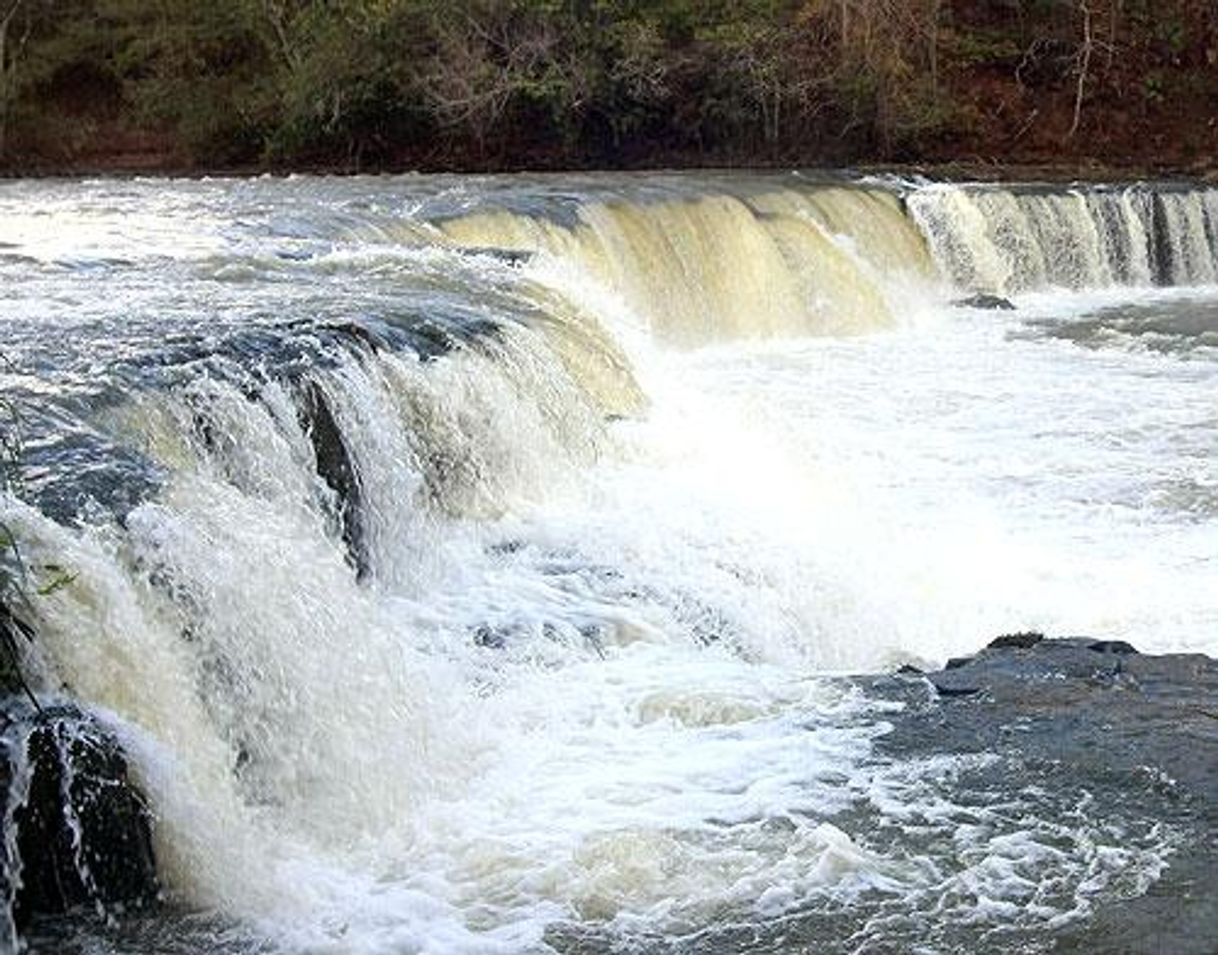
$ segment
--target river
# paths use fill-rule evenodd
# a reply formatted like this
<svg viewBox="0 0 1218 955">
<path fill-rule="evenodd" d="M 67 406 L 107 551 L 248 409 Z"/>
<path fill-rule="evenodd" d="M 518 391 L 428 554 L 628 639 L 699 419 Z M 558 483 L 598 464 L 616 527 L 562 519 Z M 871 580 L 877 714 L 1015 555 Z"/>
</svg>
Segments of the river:
<svg viewBox="0 0 1218 955">
<path fill-rule="evenodd" d="M 1125 639 L 1150 652 L 1218 650 L 1218 190 L 1175 184 L 1099 187 L 971 185 L 817 174 L 705 174 L 0 182 L 0 391 L 19 412 L 25 449 L 21 491 L 1 508 L 43 593 L 28 668 L 43 693 L 79 698 L 120 736 L 151 806 L 167 911 L 133 920 L 48 922 L 31 935 L 33 950 L 95 952 L 713 952 L 755 936 L 758 951 L 1037 951 L 1059 927 L 1147 889 L 1171 858 L 1171 836 L 1135 814 L 1109 825 L 1061 815 L 1012 780 L 1007 813 L 953 803 L 950 782 L 964 756 L 904 763 L 875 755 L 893 709 L 838 676 L 936 664 L 1016 629 Z M 952 304 L 978 292 L 1002 297 L 1008 309 Z"/>
</svg>

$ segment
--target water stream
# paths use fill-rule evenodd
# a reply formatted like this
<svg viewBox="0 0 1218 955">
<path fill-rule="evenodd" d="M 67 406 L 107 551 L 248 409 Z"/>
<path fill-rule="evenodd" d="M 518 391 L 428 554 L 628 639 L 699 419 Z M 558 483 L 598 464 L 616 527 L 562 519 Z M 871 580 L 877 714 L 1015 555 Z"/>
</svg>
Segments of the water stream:
<svg viewBox="0 0 1218 955">
<path fill-rule="evenodd" d="M 39 637 L 26 664 L 44 694 L 80 698 L 121 737 L 150 800 L 170 912 L 104 926 L 87 921 L 42 925 L 33 950 L 95 952 L 406 952 L 801 951 L 968 951 L 1036 950 L 1055 928 L 1150 886 L 1172 854 L 1171 835 L 1136 813 L 1102 824 L 1014 781 L 991 806 L 954 804 L 950 783 L 962 760 L 896 763 L 873 752 L 892 710 L 834 675 L 934 663 L 1020 628 L 1127 639 L 1145 651 L 1218 651 L 1218 191 L 1176 185 L 1090 188 L 977 186 L 788 175 L 320 178 L 0 183 L 0 390 L 21 409 L 26 448 L 24 489 L 1 508 L 39 582 L 69 576 L 39 600 Z M 974 291 L 1009 297 L 1013 311 L 951 306 Z"/>
</svg>

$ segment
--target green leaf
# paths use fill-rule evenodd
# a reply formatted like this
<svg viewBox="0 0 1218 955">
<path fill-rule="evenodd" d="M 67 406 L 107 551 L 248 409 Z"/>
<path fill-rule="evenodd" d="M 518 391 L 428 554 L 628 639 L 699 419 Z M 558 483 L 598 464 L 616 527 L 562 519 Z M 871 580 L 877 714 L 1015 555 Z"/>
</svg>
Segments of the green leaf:
<svg viewBox="0 0 1218 955">
<path fill-rule="evenodd" d="M 46 597 L 69 585 L 77 579 L 79 573 L 69 573 L 54 565 L 47 565 L 47 569 L 53 568 L 57 571 L 54 577 L 48 582 L 39 587 L 36 591 L 38 596 Z"/>
</svg>

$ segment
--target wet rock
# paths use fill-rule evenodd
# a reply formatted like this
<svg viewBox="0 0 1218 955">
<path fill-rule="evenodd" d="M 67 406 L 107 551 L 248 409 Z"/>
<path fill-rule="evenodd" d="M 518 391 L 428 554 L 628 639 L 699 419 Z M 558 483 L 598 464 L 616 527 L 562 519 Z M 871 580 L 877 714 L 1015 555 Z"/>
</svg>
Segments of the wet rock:
<svg viewBox="0 0 1218 955">
<path fill-rule="evenodd" d="M 22 694 L 29 695 L 29 690 L 21 670 L 21 661 L 24 646 L 33 638 L 33 631 L 25 621 L 4 601 L 0 600 L 0 698 Z"/>
<path fill-rule="evenodd" d="M 371 570 L 362 515 L 363 493 L 354 462 L 326 395 L 316 382 L 306 379 L 300 383 L 299 412 L 301 423 L 313 446 L 318 474 L 336 496 L 337 506 L 336 517 L 349 560 L 359 579 L 364 579 Z"/>
<path fill-rule="evenodd" d="M 1044 635 L 1038 632 L 1029 631 L 1001 635 L 993 640 L 987 645 L 991 649 L 1001 649 L 1010 648 L 1029 649 L 1044 640 Z"/>
<path fill-rule="evenodd" d="M 159 893 L 152 843 L 151 818 L 144 800 L 130 780 L 125 758 L 115 737 L 74 705 L 61 704 L 37 710 L 19 698 L 9 697 L 0 708 L 0 796 L 3 800 L 3 839 L 0 845 L 0 895 L 8 901 L 9 931 L 22 929 L 33 916 L 62 913 L 83 906 L 106 916 L 154 901 Z"/>
<path fill-rule="evenodd" d="M 951 304 L 957 307 L 963 307 L 994 310 L 1015 310 L 1016 306 L 1008 299 L 998 295 L 983 293 L 978 293 L 973 295 L 954 300 Z"/>
<path fill-rule="evenodd" d="M 969 696 L 981 692 L 981 687 L 977 686 L 961 685 L 957 685 L 934 683 L 935 688 L 939 695 L 943 697 L 948 697 Z"/>
<path fill-rule="evenodd" d="M 877 754 L 900 760 L 984 754 L 988 758 L 954 782 L 953 800 L 988 804 L 1036 792 L 1087 824 L 1161 832 L 1175 847 L 1158 881 L 1123 898 L 1097 902 L 1090 916 L 1053 933 L 1052 951 L 1212 953 L 1218 930 L 1218 881 L 1212 877 L 1218 853 L 1218 661 L 1194 654 L 1142 655 L 1128 642 L 1087 638 L 1039 639 L 1027 634 L 1000 638 L 979 652 L 921 680 L 868 679 L 869 694 L 903 702 L 903 710 L 890 717 L 892 731 L 877 741 Z M 927 694 L 927 680 L 938 692 Z"/>
<path fill-rule="evenodd" d="M 313 258 L 315 254 L 308 250 L 297 250 L 282 249 L 274 251 L 275 256 L 281 260 L 292 262 L 302 262 L 307 261 Z"/>
<path fill-rule="evenodd" d="M 1176 258 L 1172 240 L 1171 218 L 1166 196 L 1157 192 L 1153 195 L 1150 210 L 1149 257 L 1152 267 L 1154 285 L 1169 286 L 1174 283 Z"/>
<path fill-rule="evenodd" d="M 1101 640 L 1092 642 L 1088 645 L 1088 649 L 1094 652 L 1126 655 L 1137 654 L 1138 652 L 1132 645 L 1124 641 L 1114 640 Z"/>
<path fill-rule="evenodd" d="M 513 267 L 519 267 L 530 261 L 535 253 L 529 250 L 486 246 L 477 247 L 466 247 L 458 250 L 464 254 L 471 256 L 486 256 L 494 258 L 506 265 Z"/>
<path fill-rule="evenodd" d="M 508 628 L 500 627 L 493 627 L 487 624 L 480 624 L 473 630 L 473 641 L 476 646 L 499 650 L 504 649 L 507 645 L 511 632 Z"/>
<path fill-rule="evenodd" d="M 353 343 L 366 348 L 371 351 L 376 351 L 385 347 L 385 343 L 365 324 L 355 321 L 347 321 L 328 324 L 326 328 Z"/>
</svg>

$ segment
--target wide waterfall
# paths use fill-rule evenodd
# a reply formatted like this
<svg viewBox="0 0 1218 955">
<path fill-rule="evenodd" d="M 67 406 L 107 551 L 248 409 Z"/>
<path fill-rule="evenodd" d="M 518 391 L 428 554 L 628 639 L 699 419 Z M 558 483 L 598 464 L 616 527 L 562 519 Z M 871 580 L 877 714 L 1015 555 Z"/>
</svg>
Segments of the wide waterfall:
<svg viewBox="0 0 1218 955">
<path fill-rule="evenodd" d="M 21 422 L 21 473 L 0 514 L 31 610 L 21 669 L 43 703 L 78 703 L 120 743 L 148 806 L 162 903 L 144 914 L 20 919 L 21 853 L 6 846 L 7 938 L 46 951 L 345 952 L 875 951 L 1006 951 L 1151 887 L 1184 837 L 1131 806 L 1097 819 L 1028 782 L 982 805 L 955 797 L 951 781 L 999 758 L 982 754 L 902 761 L 876 750 L 897 710 L 839 675 L 936 664 L 1011 629 L 1131 639 L 1147 650 L 1218 651 L 1218 290 L 1218 190 L 1184 186 L 1018 187 L 787 175 L 73 181 L 0 184 L 0 266 L 5 300 L 0 391 Z M 951 306 L 974 291 L 1010 297 L 1011 311 Z M 11 729 L 9 778 L 30 772 Z M 30 796 L 10 784 L 6 820 Z"/>
</svg>

